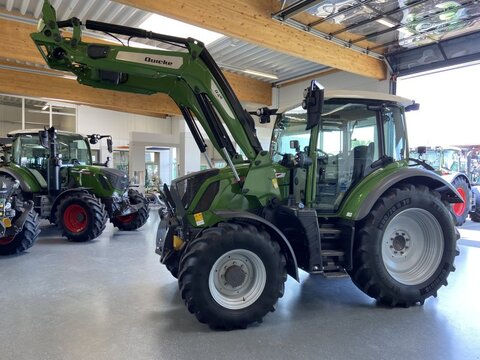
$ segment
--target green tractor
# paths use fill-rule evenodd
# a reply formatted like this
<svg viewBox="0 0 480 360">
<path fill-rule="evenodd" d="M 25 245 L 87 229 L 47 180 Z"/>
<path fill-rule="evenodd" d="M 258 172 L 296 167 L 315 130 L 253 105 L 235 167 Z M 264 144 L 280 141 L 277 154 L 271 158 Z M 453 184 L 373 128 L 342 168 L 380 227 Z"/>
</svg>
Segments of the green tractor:
<svg viewBox="0 0 480 360">
<path fill-rule="evenodd" d="M 287 274 L 299 282 L 299 269 L 329 277 L 350 276 L 359 289 L 379 302 L 392 306 L 409 306 L 423 303 L 445 285 L 457 254 L 456 241 L 459 237 L 447 204 L 463 202 L 458 192 L 440 176 L 409 159 L 405 123 L 405 110 L 415 109 L 417 105 L 404 98 L 383 94 L 337 92 L 328 94 L 315 82 L 305 91 L 303 107 L 277 115 L 270 151 L 264 150 L 257 138 L 253 118 L 245 111 L 219 68 L 203 45 L 196 40 L 179 38 L 121 26 L 89 21 L 85 24 L 88 29 L 130 37 L 146 38 L 178 46 L 179 52 L 82 42 L 80 22 L 77 18 L 57 22 L 54 8 L 45 0 L 38 32 L 31 35 L 50 68 L 73 72 L 80 83 L 98 88 L 144 94 L 168 93 L 179 107 L 201 152 L 205 155 L 206 145 L 197 126 L 196 118 L 228 165 L 222 169 L 209 169 L 178 178 L 162 189 L 165 204 L 157 234 L 157 251 L 161 261 L 178 281 L 181 295 L 188 309 L 201 322 L 222 329 L 243 328 L 254 322 L 260 322 L 283 294 Z M 73 37 L 62 37 L 61 27 L 73 27 Z M 234 141 L 243 153 L 237 152 Z"/>
<path fill-rule="evenodd" d="M 108 147 L 111 152 L 112 145 L 110 137 L 96 134 L 90 135 L 86 138 L 78 134 L 60 131 L 52 127 L 45 130 L 22 130 L 7 134 L 13 141 L 8 160 L 0 168 L 0 182 L 11 188 L 16 180 L 20 185 L 14 194 L 22 202 L 31 202 L 34 209 L 42 219 L 47 219 L 61 228 L 64 236 L 73 241 L 82 242 L 94 239 L 100 235 L 104 229 L 108 218 L 119 230 L 133 230 L 142 226 L 149 217 L 148 205 L 143 196 L 135 190 L 128 188 L 129 182 L 126 174 L 118 170 L 92 164 L 91 152 L 89 143 L 96 144 L 102 137 L 108 137 Z"/>
</svg>

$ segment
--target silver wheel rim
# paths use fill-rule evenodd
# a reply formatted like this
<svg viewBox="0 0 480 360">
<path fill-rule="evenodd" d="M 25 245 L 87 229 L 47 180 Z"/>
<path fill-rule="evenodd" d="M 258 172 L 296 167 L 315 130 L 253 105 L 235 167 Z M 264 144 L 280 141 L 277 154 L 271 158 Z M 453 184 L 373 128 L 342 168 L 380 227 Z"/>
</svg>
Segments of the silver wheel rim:
<svg viewBox="0 0 480 360">
<path fill-rule="evenodd" d="M 217 303 L 225 308 L 235 310 L 246 308 L 255 302 L 260 296 L 265 288 L 266 280 L 266 272 L 264 264 L 256 254 L 248 250 L 242 249 L 236 249 L 223 254 L 215 263 L 212 268 L 209 275 L 209 289 L 212 296 Z"/>
<path fill-rule="evenodd" d="M 436 271 L 441 261 L 444 250 L 444 236 L 440 225 L 437 219 L 429 212 L 423 209 L 416 208 L 412 208 L 403 211 L 396 215 L 389 223 L 384 233 L 382 240 L 382 254 L 383 262 L 388 273 L 397 281 L 405 285 L 417 285 L 422 283 L 429 279 Z"/>
</svg>

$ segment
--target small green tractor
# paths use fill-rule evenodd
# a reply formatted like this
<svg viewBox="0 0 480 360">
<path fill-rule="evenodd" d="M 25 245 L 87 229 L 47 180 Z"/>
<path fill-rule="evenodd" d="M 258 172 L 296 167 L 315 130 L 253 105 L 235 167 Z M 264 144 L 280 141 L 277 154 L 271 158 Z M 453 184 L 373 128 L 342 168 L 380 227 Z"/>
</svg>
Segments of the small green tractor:
<svg viewBox="0 0 480 360">
<path fill-rule="evenodd" d="M 0 185 L 4 183 L 7 188 L 11 188 L 16 181 L 20 184 L 13 193 L 18 203 L 29 203 L 42 219 L 47 219 L 61 228 L 64 236 L 73 241 L 81 242 L 91 240 L 99 236 L 104 229 L 108 218 L 119 230 L 134 230 L 142 226 L 149 217 L 148 203 L 140 193 L 128 188 L 129 182 L 126 174 L 118 170 L 100 166 L 93 166 L 89 143 L 97 143 L 102 137 L 108 137 L 108 145 L 110 152 L 112 145 L 110 137 L 96 134 L 90 135 L 86 138 L 78 134 L 60 131 L 52 127 L 45 130 L 24 130 L 8 133 L 13 143 L 0 170 Z M 7 242 L 5 235 L 0 241 L 0 253 L 2 243 Z M 20 243 L 22 239 L 16 239 Z M 17 238 L 22 236 L 18 233 Z"/>
<path fill-rule="evenodd" d="M 473 186 L 477 184 L 478 175 L 476 170 L 474 173 L 468 163 L 471 163 L 470 154 L 458 147 L 452 146 L 443 147 L 439 146 L 433 147 L 420 146 L 410 151 L 410 157 L 418 159 L 424 162 L 451 184 L 459 193 L 464 203 L 458 203 L 452 204 L 451 209 L 455 219 L 456 226 L 460 226 L 464 224 L 469 214 L 473 221 L 480 221 L 480 217 L 476 212 L 476 202 L 480 199 L 478 189 Z"/>
<path fill-rule="evenodd" d="M 461 203 L 462 199 L 454 188 L 437 174 L 422 167 L 421 162 L 409 159 L 404 112 L 418 107 L 412 101 L 387 94 L 326 92 L 314 80 L 305 92 L 302 107 L 278 114 L 273 131 L 270 151 L 263 149 L 256 135 L 254 120 L 243 108 L 218 66 L 201 42 L 115 25 L 91 21 L 84 23 L 88 29 L 133 38 L 145 38 L 178 46 L 179 52 L 82 42 L 80 21 L 75 18 L 57 22 L 55 11 L 48 1 L 44 1 L 42 20 L 32 38 L 50 67 L 74 73 L 79 83 L 99 88 L 143 94 L 166 93 L 176 102 L 201 152 L 206 155 L 206 144 L 197 126 L 197 120 L 227 164 L 223 169 L 212 168 L 176 179 L 162 189 L 165 204 L 157 234 L 157 250 L 160 260 L 178 281 L 181 295 L 188 309 L 201 322 L 223 329 L 243 328 L 254 322 L 260 322 L 282 296 L 287 275 L 299 281 L 299 270 L 328 277 L 350 276 L 360 290 L 381 303 L 406 307 L 423 303 L 445 285 L 457 254 L 456 241 L 459 236 L 448 208 L 449 203 Z M 61 27 L 73 27 L 72 37 L 62 36 Z"/>
</svg>

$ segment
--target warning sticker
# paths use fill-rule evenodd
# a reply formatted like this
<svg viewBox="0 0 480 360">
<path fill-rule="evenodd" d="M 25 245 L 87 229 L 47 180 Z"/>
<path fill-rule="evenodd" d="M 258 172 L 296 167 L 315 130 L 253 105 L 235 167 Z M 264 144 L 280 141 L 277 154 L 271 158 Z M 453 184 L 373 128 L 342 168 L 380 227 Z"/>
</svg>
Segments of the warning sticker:
<svg viewBox="0 0 480 360">
<path fill-rule="evenodd" d="M 203 225 L 205 224 L 204 220 L 203 215 L 202 213 L 198 213 L 194 214 L 194 216 L 195 222 L 197 226 Z"/>
</svg>

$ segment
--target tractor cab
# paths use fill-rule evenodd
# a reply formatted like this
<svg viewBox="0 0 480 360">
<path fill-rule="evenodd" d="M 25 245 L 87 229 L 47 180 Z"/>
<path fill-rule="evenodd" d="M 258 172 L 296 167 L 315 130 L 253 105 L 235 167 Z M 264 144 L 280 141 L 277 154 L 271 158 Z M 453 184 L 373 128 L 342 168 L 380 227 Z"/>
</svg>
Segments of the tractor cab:
<svg viewBox="0 0 480 360">
<path fill-rule="evenodd" d="M 407 142 L 403 107 L 401 103 L 404 99 L 388 95 L 370 95 L 364 92 L 332 93 L 326 92 L 321 118 L 317 125 L 307 130 L 307 111 L 300 107 L 285 112 L 278 116 L 274 129 L 270 148 L 273 161 L 291 169 L 291 185 L 293 191 L 295 204 L 301 203 L 313 208 L 322 213 L 333 213 L 337 212 L 345 197 L 355 185 L 374 171 L 398 160 L 407 159 Z"/>
<path fill-rule="evenodd" d="M 39 137 L 40 130 L 15 131 L 7 135 L 14 138 L 11 159 L 14 164 L 28 169 L 36 179 L 42 188 L 47 188 L 48 170 L 48 161 L 50 152 L 48 148 L 41 144 Z M 84 137 L 78 134 L 66 132 L 57 131 L 57 150 L 60 163 L 61 172 L 65 173 L 68 167 L 80 165 L 88 166 L 92 165 L 90 146 Z M 64 173 L 62 177 L 67 177 Z"/>
</svg>

